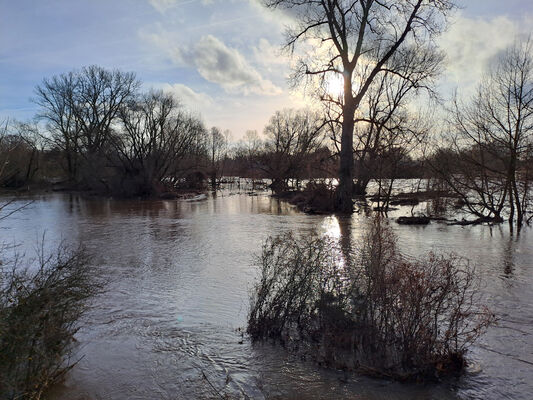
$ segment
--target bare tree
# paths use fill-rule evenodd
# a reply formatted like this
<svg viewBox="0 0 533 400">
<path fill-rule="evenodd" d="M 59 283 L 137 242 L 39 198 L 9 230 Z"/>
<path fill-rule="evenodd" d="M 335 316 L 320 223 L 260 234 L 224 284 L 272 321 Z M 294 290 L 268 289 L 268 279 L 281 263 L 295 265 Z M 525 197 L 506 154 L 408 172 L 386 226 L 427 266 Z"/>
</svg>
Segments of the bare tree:
<svg viewBox="0 0 533 400">
<path fill-rule="evenodd" d="M 181 176 L 182 163 L 185 157 L 193 151 L 197 130 L 203 130 L 203 126 L 200 121 L 184 112 L 172 95 L 158 91 L 147 93 L 139 96 L 122 107 L 119 114 L 121 128 L 113 137 L 114 152 L 111 153 L 111 157 L 118 157 L 123 174 L 122 186 L 128 178 L 137 181 L 137 186 L 126 191 L 134 190 L 140 194 L 151 194 L 154 190 L 154 185 L 175 184 Z"/>
<path fill-rule="evenodd" d="M 46 122 L 50 132 L 52 143 L 64 151 L 67 163 L 67 170 L 70 178 L 76 179 L 78 175 L 79 160 L 80 156 L 86 159 L 90 160 L 108 144 L 112 131 L 112 126 L 120 109 L 135 93 L 140 85 L 134 74 L 115 70 L 110 71 L 97 66 L 89 66 L 78 71 L 74 71 L 44 80 L 35 90 L 36 96 L 35 102 L 42 108 L 38 116 Z"/>
<path fill-rule="evenodd" d="M 232 151 L 235 171 L 240 176 L 255 178 L 259 176 L 260 171 L 258 165 L 259 156 L 263 147 L 263 143 L 256 130 L 249 130 L 245 132 L 245 137 L 239 140 Z"/>
<path fill-rule="evenodd" d="M 336 200 L 336 210 L 343 212 L 352 213 L 353 173 L 353 137 L 355 116 L 365 95 L 378 75 L 385 72 L 398 73 L 390 62 L 395 53 L 412 43 L 430 43 L 433 37 L 443 29 L 446 15 L 454 6 L 454 0 L 407 0 L 400 2 L 392 0 L 267 0 L 263 1 L 268 7 L 289 9 L 297 22 L 288 32 L 287 45 L 293 51 L 298 43 L 314 45 L 310 56 L 301 58 L 295 76 L 316 76 L 321 82 L 326 82 L 333 76 L 341 76 L 343 81 L 343 99 L 336 99 L 330 95 L 323 96 L 323 100 L 337 102 L 342 109 L 339 181 Z"/>
<path fill-rule="evenodd" d="M 222 160 L 225 157 L 227 148 L 227 138 L 229 134 L 229 131 L 226 131 L 224 135 L 219 127 L 212 127 L 209 133 L 208 139 L 208 143 L 210 159 L 210 172 L 211 184 L 213 188 L 216 188 L 217 182 L 217 177 L 220 173 Z"/>
<path fill-rule="evenodd" d="M 528 167 L 533 143 L 533 72 L 532 41 L 518 42 L 498 58 L 479 86 L 475 95 L 466 104 L 455 98 L 450 118 L 455 133 L 451 145 L 455 152 L 457 167 L 441 174 L 455 191 L 461 196 L 469 211 L 481 218 L 501 221 L 503 212 L 507 212 L 512 226 L 515 220 L 519 228 L 527 218 L 527 208 L 529 203 L 531 174 Z"/>
<path fill-rule="evenodd" d="M 39 147 L 40 142 L 38 132 L 38 128 L 32 124 L 6 120 L 6 121 L 0 124 L 0 185 L 7 187 L 20 187 L 33 181 L 40 167 L 40 157 L 42 148 Z"/>
<path fill-rule="evenodd" d="M 305 163 L 311 154 L 319 149 L 324 139 L 323 129 L 324 125 L 323 119 L 319 114 L 308 111 L 297 111 L 288 109 L 274 113 L 265 129 L 265 134 L 267 138 L 265 144 L 265 152 L 262 157 L 261 168 L 272 180 L 272 189 L 278 191 L 287 189 L 289 178 L 299 178 Z"/>
<path fill-rule="evenodd" d="M 37 117 L 46 122 L 48 131 L 50 135 L 46 138 L 51 142 L 51 145 L 59 149 L 63 152 L 66 163 L 65 169 L 70 180 L 75 180 L 77 176 L 80 150 L 80 141 L 81 129 L 75 116 L 74 101 L 74 93 L 77 82 L 76 73 L 70 72 L 48 79 L 44 79 L 42 84 L 36 88 L 36 97 L 35 101 L 41 108 Z"/>
</svg>

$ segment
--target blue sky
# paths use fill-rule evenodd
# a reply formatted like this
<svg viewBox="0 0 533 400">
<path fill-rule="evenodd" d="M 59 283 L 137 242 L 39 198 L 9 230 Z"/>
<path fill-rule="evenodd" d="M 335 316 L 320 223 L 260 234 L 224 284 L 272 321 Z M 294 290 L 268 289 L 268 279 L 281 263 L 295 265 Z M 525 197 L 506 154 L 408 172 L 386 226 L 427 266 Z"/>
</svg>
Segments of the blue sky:
<svg viewBox="0 0 533 400">
<path fill-rule="evenodd" d="M 273 111 L 286 107 L 300 107 L 306 104 L 301 94 L 290 90 L 286 81 L 289 71 L 286 58 L 277 51 L 283 40 L 283 26 L 287 22 L 284 16 L 261 7 L 258 0 L 0 0 L 0 119 L 10 117 L 25 120 L 35 115 L 36 108 L 31 99 L 34 88 L 43 78 L 92 64 L 136 72 L 147 88 L 156 87 L 172 92 L 190 109 L 201 114 L 207 126 L 216 125 L 231 130 L 235 139 L 242 137 L 247 129 L 261 130 Z M 440 41 L 448 56 L 447 69 L 440 83 L 446 95 L 453 86 L 468 91 L 474 87 L 485 65 L 500 51 L 511 43 L 517 35 L 533 33 L 533 2 L 529 0 L 462 0 L 463 9 L 454 16 L 454 23 Z"/>
</svg>

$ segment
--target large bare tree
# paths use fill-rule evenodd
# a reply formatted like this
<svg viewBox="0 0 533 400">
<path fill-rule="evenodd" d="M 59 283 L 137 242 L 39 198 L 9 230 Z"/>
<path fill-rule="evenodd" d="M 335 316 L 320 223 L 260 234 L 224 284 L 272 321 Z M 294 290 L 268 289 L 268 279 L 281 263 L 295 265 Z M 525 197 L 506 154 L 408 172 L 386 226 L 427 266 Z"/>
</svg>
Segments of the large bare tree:
<svg viewBox="0 0 533 400">
<path fill-rule="evenodd" d="M 334 75 L 342 77 L 343 83 L 341 133 L 339 179 L 335 207 L 339 212 L 352 213 L 353 173 L 354 162 L 353 146 L 354 118 L 363 98 L 378 75 L 385 72 L 396 73 L 389 62 L 395 53 L 404 47 L 416 43 L 431 43 L 434 36 L 440 33 L 445 25 L 446 14 L 454 7 L 454 0 L 263 0 L 268 7 L 287 9 L 296 22 L 288 31 L 287 40 L 287 47 L 294 51 L 297 45 L 312 46 L 309 56 L 300 57 L 296 75 L 305 76 L 316 76 L 325 83 Z M 330 95 L 326 100 L 335 101 Z"/>
<path fill-rule="evenodd" d="M 136 78 L 134 73 L 106 69 L 96 66 L 89 66 L 78 70 L 44 79 L 41 85 L 37 86 L 35 90 L 36 97 L 35 102 L 41 107 L 38 117 L 46 122 L 53 145 L 61 149 L 65 155 L 69 177 L 74 180 L 78 177 L 79 162 L 80 158 L 91 159 L 107 145 L 111 136 L 113 125 L 116 121 L 118 113 L 122 106 L 133 97 L 140 86 L 140 82 Z"/>
<path fill-rule="evenodd" d="M 135 100 L 122 107 L 119 113 L 120 127 L 113 136 L 112 142 L 115 151 L 111 153 L 111 158 L 118 157 L 118 166 L 124 173 L 121 185 L 126 192 L 133 191 L 137 194 L 151 194 L 157 191 L 157 186 L 174 185 L 181 177 L 184 160 L 194 151 L 193 147 L 199 132 L 203 134 L 205 130 L 200 120 L 190 115 L 181 108 L 178 102 L 172 95 L 158 91 L 152 91 L 138 96 Z"/>
</svg>

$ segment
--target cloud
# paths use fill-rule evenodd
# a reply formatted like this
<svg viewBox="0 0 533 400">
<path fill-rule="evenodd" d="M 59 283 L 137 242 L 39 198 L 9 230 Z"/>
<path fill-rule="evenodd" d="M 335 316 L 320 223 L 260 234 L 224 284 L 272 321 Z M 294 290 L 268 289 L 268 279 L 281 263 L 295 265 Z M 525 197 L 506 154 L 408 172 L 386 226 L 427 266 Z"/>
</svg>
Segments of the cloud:
<svg viewBox="0 0 533 400">
<path fill-rule="evenodd" d="M 271 8 L 264 5 L 262 0 L 248 0 L 248 3 L 255 13 L 261 16 L 265 23 L 275 27 L 282 32 L 286 27 L 294 25 L 298 21 L 296 17 L 299 11 L 299 7 L 279 7 Z"/>
<path fill-rule="evenodd" d="M 160 84 L 155 84 L 154 86 L 161 89 L 165 92 L 170 93 L 188 109 L 197 112 L 201 112 L 215 105 L 214 99 L 206 93 L 197 92 L 185 85 L 180 83 L 170 84 L 172 83 L 162 83 Z"/>
<path fill-rule="evenodd" d="M 226 91 L 235 93 L 252 94 L 275 95 L 279 94 L 283 91 L 270 81 L 262 78 L 259 72 L 251 66 L 238 50 L 227 47 L 222 41 L 212 35 L 208 35 L 203 37 L 195 46 L 193 51 L 194 63 L 198 71 L 203 78 L 211 82 L 216 83 L 223 87 Z"/>
<path fill-rule="evenodd" d="M 252 49 L 256 63 L 266 67 L 269 71 L 273 71 L 275 67 L 277 69 L 281 66 L 286 66 L 290 65 L 290 57 L 283 53 L 280 45 L 272 45 L 266 38 L 260 38 L 258 45 L 253 47 Z"/>
<path fill-rule="evenodd" d="M 181 47 L 176 44 L 167 34 L 148 33 L 141 30 L 139 33 L 140 38 L 145 41 L 149 43 L 159 49 L 162 49 L 174 64 L 182 66 L 187 64 Z"/>
<path fill-rule="evenodd" d="M 219 39 L 212 35 L 203 36 L 199 41 L 190 45 L 177 45 L 168 35 L 151 33 L 141 35 L 146 39 L 165 51 L 175 65 L 194 67 L 205 80 L 220 85 L 227 93 L 248 95 L 253 94 L 272 96 L 282 94 L 282 89 L 269 80 L 263 78 L 259 72 L 255 69 L 237 49 L 230 48 Z"/>
<path fill-rule="evenodd" d="M 213 97 L 206 93 L 196 91 L 190 87 L 180 83 L 160 83 L 150 83 L 146 87 L 152 87 L 174 95 L 186 109 L 202 116 L 207 126 L 218 126 L 224 129 L 229 129 L 232 133 L 232 137 L 237 140 L 244 136 L 247 130 L 258 130 L 260 133 L 272 114 L 277 110 L 285 108 L 310 108 L 314 105 L 308 98 L 304 98 L 301 93 L 293 92 L 285 92 L 279 96 L 273 97 L 264 97 L 256 96 L 244 99 L 241 95 L 230 96 L 226 95 Z M 235 119 L 235 115 L 240 116 Z"/>
<path fill-rule="evenodd" d="M 475 86 L 496 56 L 513 44 L 516 39 L 522 35 L 533 30 L 533 18 L 525 16 L 521 21 L 512 20 L 505 16 L 496 17 L 491 19 L 475 18 L 468 18 L 460 14 L 455 20 L 449 31 L 442 36 L 439 43 L 447 55 L 447 65 L 445 79 L 450 83 L 457 86 L 466 91 L 471 91 Z"/>
</svg>

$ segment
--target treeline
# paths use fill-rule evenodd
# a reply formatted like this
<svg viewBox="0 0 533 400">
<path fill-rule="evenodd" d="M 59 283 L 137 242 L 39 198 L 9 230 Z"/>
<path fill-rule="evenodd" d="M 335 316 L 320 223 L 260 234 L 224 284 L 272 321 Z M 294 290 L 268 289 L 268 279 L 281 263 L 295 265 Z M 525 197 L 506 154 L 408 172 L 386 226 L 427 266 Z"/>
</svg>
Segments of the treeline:
<svg viewBox="0 0 533 400">
<path fill-rule="evenodd" d="M 2 169 L 2 186 L 16 188 L 40 181 L 63 181 L 70 187 L 124 196 L 158 195 L 181 189 L 198 189 L 208 182 L 216 188 L 223 175 L 233 175 L 272 179 L 275 187 L 286 188 L 290 178 L 304 179 L 312 177 L 334 176 L 334 162 L 330 149 L 326 146 L 324 124 L 319 114 L 305 111 L 284 110 L 276 113 L 266 128 L 264 141 L 255 133 L 248 133 L 247 139 L 230 145 L 230 133 L 215 127 L 207 129 L 200 117 L 189 112 L 170 94 L 153 90 L 146 92 L 140 91 L 141 82 L 131 73 L 93 66 L 45 79 L 35 90 L 35 102 L 41 108 L 33 123 L 5 122 L 0 133 L 0 153 Z"/>
<path fill-rule="evenodd" d="M 284 109 L 273 114 L 262 135 L 255 131 L 248 131 L 243 139 L 231 143 L 231 133 L 216 127 L 206 128 L 200 117 L 189 112 L 170 94 L 154 90 L 144 92 L 140 90 L 141 82 L 131 73 L 92 66 L 44 79 L 36 88 L 34 101 L 40 108 L 33 122 L 4 121 L 0 130 L 0 143 L 1 187 L 18 188 L 38 183 L 60 182 L 65 187 L 121 196 L 147 196 L 169 194 L 181 189 L 199 189 L 208 184 L 216 188 L 225 176 L 236 176 L 257 179 L 270 179 L 275 192 L 284 191 L 305 180 L 328 179 L 336 177 L 338 166 L 338 152 L 335 146 L 335 136 L 326 117 L 319 111 Z M 419 163 L 395 146 L 379 149 L 378 141 L 374 140 L 372 146 L 367 147 L 356 168 L 361 174 L 365 186 L 371 178 L 390 176 L 392 171 L 396 177 L 417 177 Z M 380 165 L 373 175 L 363 160 L 365 156 L 372 165 Z"/>
</svg>

